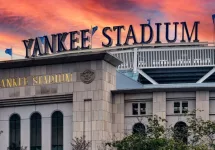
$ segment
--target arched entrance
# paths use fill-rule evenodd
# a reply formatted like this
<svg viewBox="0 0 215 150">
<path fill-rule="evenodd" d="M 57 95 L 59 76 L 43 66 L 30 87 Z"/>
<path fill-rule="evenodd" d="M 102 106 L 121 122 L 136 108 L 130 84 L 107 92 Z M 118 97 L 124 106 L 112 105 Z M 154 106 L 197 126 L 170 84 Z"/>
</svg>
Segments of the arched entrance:
<svg viewBox="0 0 215 150">
<path fill-rule="evenodd" d="M 174 136 L 175 140 L 177 140 L 181 141 L 185 143 L 187 143 L 188 139 L 187 136 L 188 138 L 188 130 L 187 126 L 185 122 L 179 121 L 181 122 L 177 122 L 174 127 Z"/>
<path fill-rule="evenodd" d="M 136 123 L 135 125 L 134 123 L 133 130 L 133 134 L 145 134 L 145 128 L 144 124 L 140 123 Z"/>
</svg>

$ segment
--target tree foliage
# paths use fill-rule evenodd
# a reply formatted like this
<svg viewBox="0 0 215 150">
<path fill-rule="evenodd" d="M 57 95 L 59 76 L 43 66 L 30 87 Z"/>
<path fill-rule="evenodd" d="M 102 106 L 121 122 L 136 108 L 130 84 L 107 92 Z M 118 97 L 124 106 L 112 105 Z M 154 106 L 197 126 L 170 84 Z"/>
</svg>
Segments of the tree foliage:
<svg viewBox="0 0 215 150">
<path fill-rule="evenodd" d="M 71 144 L 72 146 L 72 150 L 88 150 L 90 147 L 91 142 L 87 141 L 85 138 L 85 136 L 78 138 L 76 136 L 75 140 L 74 138 Z"/>
<path fill-rule="evenodd" d="M 177 127 L 170 127 L 172 126 L 166 127 L 165 125 L 167 121 L 156 115 L 148 118 L 148 124 L 146 127 L 146 133 L 138 133 L 127 136 L 123 139 L 119 141 L 114 141 L 108 144 L 114 147 L 118 150 L 214 150 L 215 148 L 215 122 L 208 120 L 204 120 L 200 117 L 196 119 L 196 109 L 195 111 L 185 114 L 187 117 L 186 126 L 179 126 L 180 129 L 177 129 Z"/>
</svg>

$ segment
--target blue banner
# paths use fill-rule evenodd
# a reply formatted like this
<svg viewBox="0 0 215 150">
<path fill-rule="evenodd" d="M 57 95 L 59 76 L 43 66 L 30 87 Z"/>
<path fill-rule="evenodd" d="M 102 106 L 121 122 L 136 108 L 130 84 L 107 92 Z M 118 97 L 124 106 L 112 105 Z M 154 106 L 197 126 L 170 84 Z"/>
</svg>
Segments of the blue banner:
<svg viewBox="0 0 215 150">
<path fill-rule="evenodd" d="M 7 54 L 11 56 L 12 56 L 12 48 L 8 49 L 6 49 L 5 52 Z"/>
</svg>

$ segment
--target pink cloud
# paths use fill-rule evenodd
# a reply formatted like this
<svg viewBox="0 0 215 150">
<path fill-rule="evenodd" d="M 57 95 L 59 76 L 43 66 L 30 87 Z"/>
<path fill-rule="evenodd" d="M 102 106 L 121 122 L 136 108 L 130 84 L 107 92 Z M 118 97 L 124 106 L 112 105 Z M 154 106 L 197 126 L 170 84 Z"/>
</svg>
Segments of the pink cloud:
<svg viewBox="0 0 215 150">
<path fill-rule="evenodd" d="M 204 0 L 179 0 L 177 1 L 163 0 L 159 2 L 156 0 L 127 0 L 121 1 L 111 0 L 107 1 L 101 0 L 83 0 L 79 1 L 61 0 L 55 0 L 51 1 L 47 0 L 41 0 L 39 3 L 32 0 L 10 0 L 0 2 L 0 15 L 1 13 L 0 22 L 0 49 L 10 46 L 13 46 L 15 51 L 20 54 L 24 55 L 25 51 L 22 41 L 23 39 L 34 38 L 38 36 L 49 35 L 53 33 L 66 32 L 77 30 L 85 29 L 95 25 L 99 26 L 99 29 L 94 36 L 93 45 L 95 47 L 101 47 L 101 42 L 106 40 L 101 33 L 104 26 L 125 25 L 126 29 L 123 33 L 122 40 L 124 41 L 127 33 L 128 27 L 132 23 L 135 27 L 136 36 L 140 37 L 140 28 L 139 24 L 144 23 L 149 15 L 153 17 L 152 20 L 158 20 L 164 22 L 183 21 L 187 21 L 190 29 L 192 26 L 194 21 L 201 21 L 199 35 L 201 41 L 212 41 L 212 21 L 211 16 L 215 11 L 215 5 L 212 0 L 202 1 Z M 112 32 L 111 36 L 116 40 L 116 33 Z"/>
</svg>

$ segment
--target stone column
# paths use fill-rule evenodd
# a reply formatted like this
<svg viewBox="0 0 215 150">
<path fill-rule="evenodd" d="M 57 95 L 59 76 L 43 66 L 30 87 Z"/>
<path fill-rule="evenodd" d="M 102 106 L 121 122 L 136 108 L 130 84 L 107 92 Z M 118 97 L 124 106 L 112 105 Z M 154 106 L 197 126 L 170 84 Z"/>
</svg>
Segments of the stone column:
<svg viewBox="0 0 215 150">
<path fill-rule="evenodd" d="M 197 112 L 196 113 L 196 117 L 200 117 L 204 120 L 209 120 L 209 91 L 197 91 L 196 94 L 196 108 Z M 202 111 L 197 111 L 199 110 L 204 110 Z"/>
<path fill-rule="evenodd" d="M 125 107 L 124 100 L 124 94 L 116 94 L 115 96 L 114 94 L 113 100 L 112 113 L 113 111 L 112 118 L 112 128 L 113 136 L 114 140 L 119 140 L 123 139 L 124 135 L 125 128 L 124 125 L 125 115 L 124 111 Z"/>
<path fill-rule="evenodd" d="M 21 120 L 21 146 L 26 147 L 28 148 L 26 149 L 30 149 L 30 119 L 25 119 L 27 120 Z"/>
<path fill-rule="evenodd" d="M 166 92 L 153 92 L 153 115 L 156 115 L 162 118 L 162 119 L 166 119 Z"/>
<path fill-rule="evenodd" d="M 73 138 L 78 137 L 85 135 L 87 140 L 92 141 L 92 150 L 97 150 L 103 141 L 107 141 L 112 139 L 112 107 L 111 90 L 114 90 L 116 87 L 116 67 L 107 62 L 103 60 L 98 60 L 96 61 L 81 62 L 76 64 L 76 68 L 79 72 L 74 73 L 75 77 L 73 99 Z M 88 83 L 84 82 L 82 77 L 81 79 L 82 73 L 87 70 L 92 70 L 95 74 L 95 78 L 92 82 Z"/>
<path fill-rule="evenodd" d="M 43 119 L 42 117 L 42 149 L 46 150 L 50 150 L 51 148 L 51 118 L 47 116 L 46 115 Z"/>
</svg>

